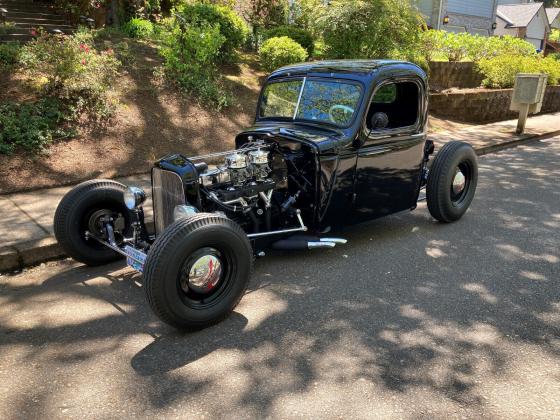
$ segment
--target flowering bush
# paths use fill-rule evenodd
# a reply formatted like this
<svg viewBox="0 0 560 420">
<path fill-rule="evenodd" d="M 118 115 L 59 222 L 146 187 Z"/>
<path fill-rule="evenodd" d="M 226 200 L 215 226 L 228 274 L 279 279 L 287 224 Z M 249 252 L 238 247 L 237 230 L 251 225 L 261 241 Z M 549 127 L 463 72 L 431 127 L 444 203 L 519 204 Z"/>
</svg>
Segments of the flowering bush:
<svg viewBox="0 0 560 420">
<path fill-rule="evenodd" d="M 287 36 L 275 37 L 269 39 L 263 43 L 259 51 L 260 59 L 263 66 L 267 71 L 272 71 L 283 66 L 299 62 L 305 61 L 307 57 L 307 52 L 302 46 Z"/>
<path fill-rule="evenodd" d="M 86 32 L 79 32 L 73 36 L 53 35 L 41 32 L 36 39 L 23 47 L 20 54 L 20 60 L 26 72 L 47 94 L 77 106 L 76 112 L 104 110 L 101 116 L 105 116 L 104 106 L 109 106 L 110 102 L 107 96 L 107 92 L 118 70 L 119 62 L 110 48 L 105 51 L 97 51 L 93 45 L 91 35 Z"/>
</svg>

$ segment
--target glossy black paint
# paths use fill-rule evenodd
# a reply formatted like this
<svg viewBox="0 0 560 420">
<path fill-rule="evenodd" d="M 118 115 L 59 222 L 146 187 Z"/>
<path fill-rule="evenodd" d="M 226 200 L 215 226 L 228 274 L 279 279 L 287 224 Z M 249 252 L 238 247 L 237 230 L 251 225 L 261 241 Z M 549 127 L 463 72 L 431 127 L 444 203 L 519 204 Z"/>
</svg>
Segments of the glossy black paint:
<svg viewBox="0 0 560 420">
<path fill-rule="evenodd" d="M 417 66 L 407 62 L 380 60 L 337 60 L 333 61 L 314 62 L 285 67 L 275 71 L 268 77 L 267 82 L 296 77 L 350 80 L 363 85 L 363 94 L 353 124 L 347 128 L 338 128 L 326 123 L 260 120 L 258 108 L 254 125 L 236 137 L 237 148 L 247 142 L 249 137 L 285 139 L 309 145 L 310 158 L 317 162 L 316 182 L 317 188 L 312 222 L 307 221 L 311 228 L 319 231 L 365 221 L 415 207 L 421 184 L 424 163 L 427 158 L 426 150 L 427 100 L 427 75 Z M 372 97 L 376 90 L 386 82 L 415 82 L 419 90 L 417 122 L 408 127 L 378 132 L 369 132 L 366 121 Z"/>
<path fill-rule="evenodd" d="M 193 163 L 186 157 L 180 154 L 173 154 L 162 157 L 154 165 L 160 168 L 166 170 L 176 173 L 180 176 L 184 184 L 189 184 L 189 183 L 197 181 L 199 175 L 197 169 Z"/>
</svg>

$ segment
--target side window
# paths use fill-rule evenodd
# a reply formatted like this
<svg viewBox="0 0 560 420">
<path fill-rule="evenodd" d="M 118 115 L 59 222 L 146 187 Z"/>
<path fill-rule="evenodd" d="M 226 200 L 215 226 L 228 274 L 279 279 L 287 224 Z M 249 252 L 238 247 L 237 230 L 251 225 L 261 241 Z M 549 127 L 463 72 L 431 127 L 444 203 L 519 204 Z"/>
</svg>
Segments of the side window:
<svg viewBox="0 0 560 420">
<path fill-rule="evenodd" d="M 373 104 L 389 104 L 394 102 L 397 98 L 397 88 L 395 83 L 391 83 L 381 86 L 376 92 L 372 100 Z"/>
<path fill-rule="evenodd" d="M 413 82 L 398 82 L 383 85 L 377 89 L 372 99 L 367 118 L 367 128 L 374 132 L 383 130 L 409 127 L 415 125 L 419 116 L 419 88 L 417 84 Z"/>
</svg>

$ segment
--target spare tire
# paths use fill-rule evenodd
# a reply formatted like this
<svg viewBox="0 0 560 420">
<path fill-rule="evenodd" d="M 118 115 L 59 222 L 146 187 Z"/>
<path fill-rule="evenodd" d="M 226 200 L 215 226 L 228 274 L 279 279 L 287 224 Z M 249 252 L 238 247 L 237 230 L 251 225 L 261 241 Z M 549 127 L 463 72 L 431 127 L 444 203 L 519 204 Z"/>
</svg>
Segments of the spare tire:
<svg viewBox="0 0 560 420">
<path fill-rule="evenodd" d="M 440 222 L 448 223 L 460 219 L 468 209 L 474 197 L 478 179 L 478 168 L 476 154 L 472 147 L 468 143 L 453 141 L 444 145 L 435 158 L 429 172 L 426 191 L 428 208 L 432 216 Z"/>
<path fill-rule="evenodd" d="M 229 315 L 238 303 L 246 290 L 252 269 L 253 251 L 246 234 L 238 224 L 224 216 L 205 213 L 200 213 L 191 217 L 178 220 L 167 228 L 156 240 L 149 251 L 144 270 L 144 286 L 147 300 L 153 311 L 163 322 L 180 329 L 197 330 L 217 323 Z"/>
</svg>

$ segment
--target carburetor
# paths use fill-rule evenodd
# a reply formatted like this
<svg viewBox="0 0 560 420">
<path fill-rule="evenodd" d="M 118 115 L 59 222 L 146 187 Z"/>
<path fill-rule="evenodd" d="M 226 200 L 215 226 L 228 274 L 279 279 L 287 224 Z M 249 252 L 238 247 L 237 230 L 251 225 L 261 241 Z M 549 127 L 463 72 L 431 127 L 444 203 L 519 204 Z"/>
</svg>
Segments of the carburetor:
<svg viewBox="0 0 560 420">
<path fill-rule="evenodd" d="M 226 156 L 225 163 L 229 176 L 231 182 L 234 187 L 242 186 L 248 180 L 253 179 L 256 181 L 263 181 L 267 178 L 271 171 L 268 160 L 269 160 L 269 152 L 260 149 L 250 151 L 246 154 L 241 151 L 237 151 L 230 155 Z"/>
<path fill-rule="evenodd" d="M 269 153 L 261 149 L 249 152 L 248 155 L 250 166 L 251 173 L 254 178 L 258 181 L 262 181 L 266 179 L 271 171 L 268 162 Z"/>
<path fill-rule="evenodd" d="M 231 183 L 235 186 L 240 186 L 250 177 L 250 173 L 248 169 L 247 159 L 246 155 L 239 153 L 236 153 L 226 156 L 225 161 L 226 167 L 227 167 Z"/>
</svg>

